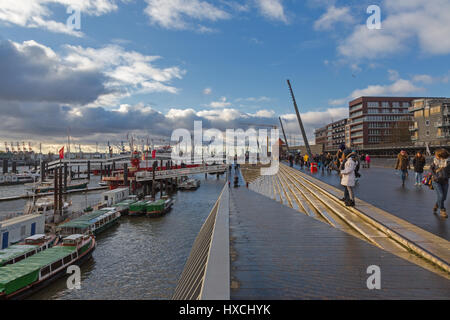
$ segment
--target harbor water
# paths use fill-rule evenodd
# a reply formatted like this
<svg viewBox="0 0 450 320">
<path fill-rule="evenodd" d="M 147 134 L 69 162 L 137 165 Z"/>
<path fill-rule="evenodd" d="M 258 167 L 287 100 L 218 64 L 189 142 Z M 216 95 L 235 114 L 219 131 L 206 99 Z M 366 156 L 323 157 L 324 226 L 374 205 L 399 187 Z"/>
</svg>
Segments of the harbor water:
<svg viewBox="0 0 450 320">
<path fill-rule="evenodd" d="M 218 178 L 214 175 L 208 175 L 207 180 L 203 174 L 194 176 L 202 181 L 200 187 L 195 191 L 179 191 L 173 195 L 174 203 L 172 210 L 166 215 L 160 218 L 152 219 L 145 217 L 122 217 L 119 223 L 97 236 L 97 246 L 91 259 L 81 266 L 81 289 L 68 289 L 66 282 L 69 275 L 61 278 L 33 295 L 28 299 L 153 299 L 170 299 L 180 276 L 194 241 L 203 223 L 213 207 L 225 183 L 225 175 Z M 73 207 L 84 208 L 86 203 L 98 202 L 101 197 L 101 192 L 71 194 L 69 198 L 73 203 Z M 17 200 L 0 203 L 0 215 L 23 210 L 26 200 Z M 0 189 L 0 197 L 10 196 L 11 188 L 15 188 L 22 195 L 24 186 L 14 186 Z M 89 183 L 93 186 L 98 186 L 98 176 Z"/>
</svg>

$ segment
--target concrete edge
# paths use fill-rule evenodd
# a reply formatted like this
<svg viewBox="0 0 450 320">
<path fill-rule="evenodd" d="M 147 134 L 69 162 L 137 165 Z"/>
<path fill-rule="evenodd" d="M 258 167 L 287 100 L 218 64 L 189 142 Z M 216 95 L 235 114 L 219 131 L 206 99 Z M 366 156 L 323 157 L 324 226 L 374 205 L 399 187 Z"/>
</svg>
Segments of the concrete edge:
<svg viewBox="0 0 450 320">
<path fill-rule="evenodd" d="M 228 184 L 225 184 L 224 188 L 220 196 L 220 200 L 213 231 L 206 267 L 202 288 L 200 295 L 200 300 L 230 300 L 230 263 L 229 259 L 230 255 L 229 250 L 229 189 Z"/>
</svg>

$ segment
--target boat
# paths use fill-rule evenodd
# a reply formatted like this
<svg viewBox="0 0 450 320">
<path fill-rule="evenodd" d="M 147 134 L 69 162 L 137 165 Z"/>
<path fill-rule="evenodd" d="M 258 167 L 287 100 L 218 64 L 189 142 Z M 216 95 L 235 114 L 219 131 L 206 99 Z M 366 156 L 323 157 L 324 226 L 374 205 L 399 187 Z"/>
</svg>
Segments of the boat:
<svg viewBox="0 0 450 320">
<path fill-rule="evenodd" d="M 115 207 L 121 214 L 122 215 L 128 215 L 129 213 L 129 207 L 136 202 L 136 200 L 128 199 L 125 200 L 115 205 Z"/>
<path fill-rule="evenodd" d="M 40 175 L 39 174 L 25 173 L 15 174 L 17 173 L 8 173 L 4 174 L 0 174 L 0 186 L 3 185 L 11 185 L 24 184 L 33 182 L 38 179 L 39 179 Z"/>
<path fill-rule="evenodd" d="M 25 206 L 24 210 L 25 214 L 40 214 L 45 215 L 45 223 L 52 223 L 54 220 L 54 199 L 50 197 L 38 198 L 33 204 L 33 201 L 29 201 Z M 63 202 L 63 217 L 67 214 L 72 203 L 71 201 L 67 202 Z"/>
<path fill-rule="evenodd" d="M 47 236 L 44 234 L 37 234 L 27 238 L 22 242 L 16 245 L 12 245 L 7 248 L 0 250 L 0 267 L 10 264 L 13 264 L 51 247 L 57 243 L 57 238 L 55 235 Z"/>
<path fill-rule="evenodd" d="M 34 186 L 32 183 L 31 187 L 32 191 L 36 194 L 49 193 L 53 193 L 54 189 L 54 185 L 53 182 L 43 182 L 38 185 L 39 186 Z M 90 181 L 84 181 L 80 182 L 68 182 L 67 187 L 67 191 L 75 190 L 86 189 L 89 182 Z"/>
<path fill-rule="evenodd" d="M 133 216 L 137 216 L 144 215 L 146 212 L 146 208 L 147 202 L 145 201 L 137 201 L 129 206 L 128 215 Z"/>
<path fill-rule="evenodd" d="M 96 246 L 95 237 L 92 235 L 83 235 L 75 234 L 63 239 L 61 244 L 35 254 L 16 263 L 0 267 L 0 299 L 22 299 L 41 289 L 57 279 L 66 275 L 66 268 L 72 265 L 80 265 L 91 257 L 92 253 Z"/>
<path fill-rule="evenodd" d="M 169 211 L 170 211 L 173 204 L 173 199 L 166 196 L 161 199 L 151 202 L 147 202 L 146 209 L 146 216 L 151 217 L 159 217 L 165 214 Z"/>
<path fill-rule="evenodd" d="M 187 179 L 179 184 L 178 188 L 184 190 L 193 190 L 197 189 L 200 185 L 200 180 L 198 179 Z"/>
<path fill-rule="evenodd" d="M 102 208 L 72 220 L 57 227 L 62 235 L 79 234 L 91 234 L 97 235 L 108 228 L 117 223 L 121 215 L 119 211 L 115 208 Z"/>
</svg>

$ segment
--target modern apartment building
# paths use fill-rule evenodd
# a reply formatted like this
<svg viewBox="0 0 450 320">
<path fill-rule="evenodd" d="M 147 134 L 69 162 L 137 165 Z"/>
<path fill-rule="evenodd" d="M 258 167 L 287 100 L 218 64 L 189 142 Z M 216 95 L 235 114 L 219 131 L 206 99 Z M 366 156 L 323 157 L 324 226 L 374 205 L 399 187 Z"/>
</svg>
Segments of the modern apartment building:
<svg viewBox="0 0 450 320">
<path fill-rule="evenodd" d="M 341 120 L 333 122 L 321 128 L 315 130 L 315 139 L 316 145 L 323 145 L 323 150 L 328 151 L 333 151 L 338 150 L 339 146 L 345 143 L 345 130 L 347 122 L 347 119 L 341 119 Z"/>
<path fill-rule="evenodd" d="M 409 109 L 413 100 L 419 98 L 407 97 L 361 97 L 349 102 L 348 136 L 347 138 L 352 148 L 360 149 L 378 144 L 403 143 L 410 143 L 410 138 L 409 127 L 413 122 L 413 117 Z"/>
<path fill-rule="evenodd" d="M 450 145 L 450 98 L 425 98 L 412 101 L 412 105 L 409 109 L 414 116 L 414 121 L 409 130 L 412 134 L 411 139 L 416 146 L 433 145 Z"/>
</svg>

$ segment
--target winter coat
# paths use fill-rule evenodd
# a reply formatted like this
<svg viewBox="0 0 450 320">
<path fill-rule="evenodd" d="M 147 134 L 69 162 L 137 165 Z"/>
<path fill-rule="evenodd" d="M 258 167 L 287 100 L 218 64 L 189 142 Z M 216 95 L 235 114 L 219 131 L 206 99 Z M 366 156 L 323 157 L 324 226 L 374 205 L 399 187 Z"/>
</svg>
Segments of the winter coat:
<svg viewBox="0 0 450 320">
<path fill-rule="evenodd" d="M 405 155 L 399 154 L 397 158 L 397 162 L 395 168 L 395 169 L 404 171 L 409 169 L 409 159 L 407 155 Z"/>
<path fill-rule="evenodd" d="M 367 155 L 365 159 L 366 162 L 369 163 L 370 163 L 371 159 L 369 155 Z"/>
<path fill-rule="evenodd" d="M 355 186 L 355 176 L 356 162 L 351 158 L 353 157 L 349 157 L 345 162 L 343 170 L 340 171 L 341 177 L 341 185 L 345 186 L 349 186 L 351 187 Z"/>
<path fill-rule="evenodd" d="M 448 183 L 448 180 L 450 176 L 450 159 L 446 159 L 442 160 L 435 157 L 432 164 L 431 163 L 430 169 L 432 173 L 432 180 L 441 184 L 445 184 Z"/>
<path fill-rule="evenodd" d="M 412 162 L 414 167 L 414 171 L 419 173 L 423 173 L 424 172 L 424 168 L 426 161 L 426 160 L 424 156 L 417 157 L 416 155 L 413 160 Z"/>
</svg>

